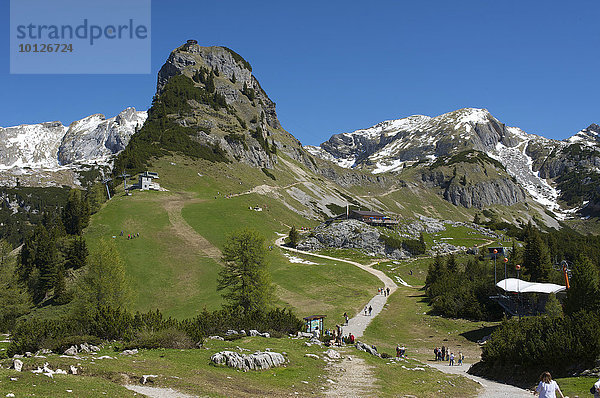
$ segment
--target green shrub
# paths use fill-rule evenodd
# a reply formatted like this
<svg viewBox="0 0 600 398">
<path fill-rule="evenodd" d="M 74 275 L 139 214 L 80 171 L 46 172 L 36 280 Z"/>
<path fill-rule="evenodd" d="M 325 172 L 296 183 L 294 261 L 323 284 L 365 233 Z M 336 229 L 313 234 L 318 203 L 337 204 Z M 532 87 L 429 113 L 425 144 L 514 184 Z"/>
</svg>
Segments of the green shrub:
<svg viewBox="0 0 600 398">
<path fill-rule="evenodd" d="M 168 329 L 152 330 L 147 329 L 139 331 L 134 338 L 123 346 L 123 349 L 135 349 L 133 348 L 148 349 L 164 348 L 171 349 L 190 349 L 195 347 L 195 343 L 185 331 L 174 328 L 166 328 Z"/>
</svg>

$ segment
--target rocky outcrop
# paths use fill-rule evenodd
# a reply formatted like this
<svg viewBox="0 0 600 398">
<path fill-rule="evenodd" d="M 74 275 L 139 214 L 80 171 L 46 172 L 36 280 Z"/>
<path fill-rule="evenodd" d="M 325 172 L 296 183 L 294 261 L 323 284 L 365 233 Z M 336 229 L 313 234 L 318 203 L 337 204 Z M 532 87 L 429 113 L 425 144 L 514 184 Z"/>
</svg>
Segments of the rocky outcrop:
<svg viewBox="0 0 600 398">
<path fill-rule="evenodd" d="M 357 220 L 351 219 L 322 224 L 314 229 L 307 238 L 299 243 L 298 249 L 306 251 L 312 251 L 327 248 L 360 249 L 371 256 L 379 256 L 397 259 L 409 258 L 409 254 L 403 250 L 394 248 L 388 246 L 380 239 L 381 235 L 378 229 Z"/>
<path fill-rule="evenodd" d="M 268 351 L 266 352 L 256 352 L 250 355 L 237 353 L 232 351 L 222 351 L 212 355 L 210 359 L 216 365 L 222 365 L 238 369 L 243 371 L 254 370 L 263 370 L 281 366 L 285 364 L 286 360 L 282 354 Z"/>
<path fill-rule="evenodd" d="M 366 344 L 359 341 L 355 344 L 355 347 L 359 350 L 364 351 L 372 355 L 376 356 L 380 356 L 380 355 L 377 351 L 376 347 L 374 346 L 370 346 Z"/>
<path fill-rule="evenodd" d="M 526 198 L 524 190 L 510 179 L 495 179 L 497 180 L 484 181 L 464 186 L 458 183 L 450 184 L 444 193 L 444 198 L 455 205 L 459 205 L 468 208 L 474 207 L 479 208 L 494 205 L 504 205 L 508 206 L 523 202 Z"/>
</svg>

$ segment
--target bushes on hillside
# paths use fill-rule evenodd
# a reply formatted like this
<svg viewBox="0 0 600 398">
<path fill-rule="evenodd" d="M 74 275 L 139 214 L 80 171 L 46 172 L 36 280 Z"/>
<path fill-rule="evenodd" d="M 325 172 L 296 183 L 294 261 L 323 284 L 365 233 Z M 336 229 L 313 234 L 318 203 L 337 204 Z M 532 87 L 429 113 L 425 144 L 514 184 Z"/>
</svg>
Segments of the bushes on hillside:
<svg viewBox="0 0 600 398">
<path fill-rule="evenodd" d="M 426 253 L 426 245 L 424 241 L 423 235 L 421 234 L 419 239 L 401 239 L 391 236 L 381 234 L 379 239 L 389 248 L 393 250 L 396 249 L 402 249 L 408 251 L 412 255 L 420 255 Z"/>
<path fill-rule="evenodd" d="M 84 314 L 71 314 L 54 319 L 30 319 L 21 321 L 13 331 L 11 344 L 8 350 L 8 355 L 21 354 L 27 351 L 34 352 L 42 348 L 48 348 L 57 351 L 64 350 L 72 344 L 86 342 L 98 342 L 102 340 L 112 340 L 123 341 L 126 347 L 135 348 L 189 348 L 210 335 L 223 335 L 227 330 L 236 329 L 268 331 L 274 335 L 294 333 L 302 329 L 303 323 L 292 311 L 285 309 L 275 309 L 268 311 L 256 311 L 248 313 L 239 309 L 221 310 L 210 312 L 205 310 L 197 317 L 180 321 L 172 318 L 165 318 L 158 310 L 145 313 L 131 313 L 119 308 L 101 307 L 92 313 Z"/>
<path fill-rule="evenodd" d="M 579 312 L 571 316 L 553 318 L 546 316 L 537 316 L 520 319 L 504 320 L 498 329 L 492 333 L 491 337 L 483 347 L 482 356 L 482 362 L 479 366 L 481 373 L 489 372 L 493 369 L 497 378 L 500 372 L 505 378 L 534 377 L 538 375 L 544 370 L 548 370 L 555 376 L 566 376 L 576 371 L 586 369 L 593 366 L 600 355 L 600 318 L 597 314 L 589 312 Z"/>
</svg>

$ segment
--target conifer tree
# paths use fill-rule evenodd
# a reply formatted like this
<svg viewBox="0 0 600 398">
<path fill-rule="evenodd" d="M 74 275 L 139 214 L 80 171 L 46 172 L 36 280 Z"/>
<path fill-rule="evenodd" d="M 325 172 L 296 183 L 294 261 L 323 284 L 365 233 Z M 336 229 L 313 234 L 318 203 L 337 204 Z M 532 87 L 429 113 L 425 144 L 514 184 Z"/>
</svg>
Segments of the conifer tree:
<svg viewBox="0 0 600 398">
<path fill-rule="evenodd" d="M 206 78 L 205 88 L 208 93 L 213 93 L 215 90 L 214 78 L 214 74 L 213 73 L 209 73 L 208 76 L 207 80 Z"/>
<path fill-rule="evenodd" d="M 541 237 L 540 232 L 535 228 L 529 227 L 525 239 L 525 249 L 523 255 L 523 259 L 524 275 L 534 282 L 546 282 L 549 280 L 552 266 L 551 265 L 550 254 L 547 246 Z"/>
<path fill-rule="evenodd" d="M 257 231 L 250 229 L 241 229 L 227 236 L 223 251 L 223 258 L 224 266 L 219 273 L 217 289 L 225 291 L 221 294 L 227 302 L 226 308 L 235 309 L 240 309 L 246 314 L 257 311 L 263 311 L 270 307 L 273 299 L 272 295 L 273 289 L 265 260 L 266 251 L 264 244 L 265 239 Z"/>
<path fill-rule="evenodd" d="M 294 225 L 293 227 L 291 228 L 288 236 L 289 240 L 290 246 L 295 248 L 298 245 L 299 241 L 299 234 Z"/>
<path fill-rule="evenodd" d="M 586 257 L 581 257 L 573 264 L 572 271 L 572 275 L 570 281 L 570 288 L 567 292 L 567 298 L 565 304 L 566 313 L 573 314 L 581 310 L 592 311 L 598 311 L 600 302 L 600 279 L 597 267 Z"/>
<path fill-rule="evenodd" d="M 63 222 L 66 232 L 73 235 L 80 235 L 83 230 L 87 225 L 89 221 L 90 212 L 89 209 L 89 205 L 86 200 L 82 198 L 81 191 L 76 189 L 71 189 L 67 202 L 63 210 Z"/>
</svg>

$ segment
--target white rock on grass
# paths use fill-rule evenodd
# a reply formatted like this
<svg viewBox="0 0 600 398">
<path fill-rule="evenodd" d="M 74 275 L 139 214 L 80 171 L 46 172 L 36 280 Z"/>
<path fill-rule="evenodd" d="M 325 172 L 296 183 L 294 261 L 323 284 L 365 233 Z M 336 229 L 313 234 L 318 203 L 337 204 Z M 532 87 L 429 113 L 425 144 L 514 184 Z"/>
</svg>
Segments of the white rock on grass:
<svg viewBox="0 0 600 398">
<path fill-rule="evenodd" d="M 23 363 L 20 359 L 13 359 L 13 366 L 12 366 L 16 371 L 20 372 L 22 371 Z"/>
<path fill-rule="evenodd" d="M 153 378 L 154 379 L 158 378 L 158 375 L 143 375 L 141 379 L 140 380 L 141 384 L 145 384 L 149 382 L 153 382 L 152 383 L 154 382 Z"/>
<path fill-rule="evenodd" d="M 332 359 L 340 359 L 341 357 L 340 353 L 333 349 L 330 349 L 324 352 L 324 354 L 328 357 Z"/>
<path fill-rule="evenodd" d="M 120 353 L 120 355 L 133 355 L 138 354 L 138 349 L 133 349 L 131 350 L 125 350 Z"/>
<path fill-rule="evenodd" d="M 315 354 L 308 353 L 304 355 L 306 356 L 304 357 L 307 357 L 315 359 L 319 359 L 319 356 Z"/>
<path fill-rule="evenodd" d="M 281 366 L 286 362 L 285 358 L 282 354 L 274 352 L 257 352 L 248 355 L 230 351 L 224 351 L 213 354 L 211 357 L 211 361 L 217 365 L 222 365 L 239 369 L 244 371 L 253 370 L 269 369 L 275 367 Z"/>
<path fill-rule="evenodd" d="M 64 351 L 64 355 L 67 355 L 74 356 L 78 354 L 78 350 L 76 346 L 73 345 L 68 349 Z"/>
</svg>

